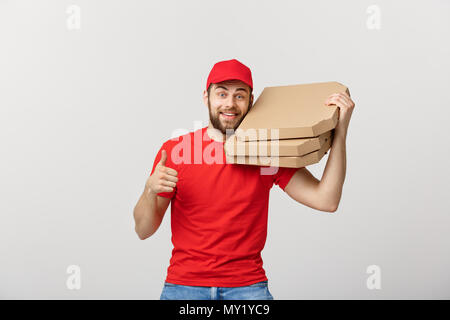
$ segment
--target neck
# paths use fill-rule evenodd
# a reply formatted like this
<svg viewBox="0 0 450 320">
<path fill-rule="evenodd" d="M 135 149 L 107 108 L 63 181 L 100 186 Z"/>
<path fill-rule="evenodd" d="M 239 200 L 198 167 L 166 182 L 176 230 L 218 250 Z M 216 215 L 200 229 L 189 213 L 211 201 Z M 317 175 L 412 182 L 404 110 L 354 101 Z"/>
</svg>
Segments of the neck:
<svg viewBox="0 0 450 320">
<path fill-rule="evenodd" d="M 217 129 L 212 126 L 212 125 L 210 121 L 207 129 L 207 133 L 209 137 L 213 140 L 217 142 L 224 142 L 225 140 L 225 136 L 221 131 Z"/>
</svg>

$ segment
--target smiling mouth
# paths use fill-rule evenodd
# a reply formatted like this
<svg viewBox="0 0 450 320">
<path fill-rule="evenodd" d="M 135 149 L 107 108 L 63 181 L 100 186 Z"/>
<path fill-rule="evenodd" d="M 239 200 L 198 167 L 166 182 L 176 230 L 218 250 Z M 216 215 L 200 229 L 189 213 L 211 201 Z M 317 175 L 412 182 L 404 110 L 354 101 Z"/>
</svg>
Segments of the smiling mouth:
<svg viewBox="0 0 450 320">
<path fill-rule="evenodd" d="M 225 119 L 233 119 L 237 117 L 237 114 L 235 113 L 228 113 L 220 112 L 220 116 Z"/>
</svg>

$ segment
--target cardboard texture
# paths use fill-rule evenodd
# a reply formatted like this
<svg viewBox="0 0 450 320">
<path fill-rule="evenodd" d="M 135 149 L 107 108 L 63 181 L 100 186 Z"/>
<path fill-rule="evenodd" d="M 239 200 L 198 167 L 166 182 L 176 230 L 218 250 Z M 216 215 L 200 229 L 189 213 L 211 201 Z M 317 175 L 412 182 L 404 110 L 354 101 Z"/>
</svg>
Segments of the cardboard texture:
<svg viewBox="0 0 450 320">
<path fill-rule="evenodd" d="M 235 135 L 230 136 L 225 143 L 224 146 L 226 154 L 230 156 L 256 156 L 260 155 L 269 156 L 300 156 L 319 150 L 325 143 L 325 142 L 331 138 L 331 131 L 328 131 L 317 137 L 294 139 L 275 140 L 263 141 L 241 141 L 237 140 Z"/>
<path fill-rule="evenodd" d="M 229 163 L 239 164 L 254 165 L 265 166 L 284 167 L 299 168 L 319 162 L 328 151 L 331 147 L 334 135 L 334 131 L 333 130 L 329 140 L 328 138 L 320 149 L 307 154 L 302 156 L 294 157 L 296 156 L 275 157 L 253 156 L 230 156 L 226 154 L 226 162 Z"/>
<path fill-rule="evenodd" d="M 342 84 L 337 82 L 322 82 L 320 83 L 305 84 L 282 86 L 266 87 L 262 92 L 235 132 L 238 141 L 242 141 L 275 140 L 280 139 L 303 138 L 309 138 L 316 137 L 335 128 L 338 121 L 338 106 L 327 106 L 323 103 L 333 93 L 345 92 L 349 93 L 348 88 Z"/>
</svg>

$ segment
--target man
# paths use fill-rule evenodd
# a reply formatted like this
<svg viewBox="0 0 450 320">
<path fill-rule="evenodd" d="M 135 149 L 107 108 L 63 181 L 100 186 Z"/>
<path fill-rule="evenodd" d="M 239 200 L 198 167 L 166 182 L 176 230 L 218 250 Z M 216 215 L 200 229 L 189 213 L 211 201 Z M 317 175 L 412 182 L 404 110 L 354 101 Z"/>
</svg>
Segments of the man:
<svg viewBox="0 0 450 320">
<path fill-rule="evenodd" d="M 271 187 L 276 184 L 294 200 L 315 209 L 334 213 L 338 208 L 345 176 L 346 162 L 346 134 L 354 104 L 350 97 L 344 93 L 333 94 L 324 103 L 328 105 L 333 104 L 339 106 L 339 118 L 332 145 L 322 179 L 318 180 L 305 168 L 280 168 L 272 175 L 262 174 L 259 166 L 226 163 L 223 147 L 228 130 L 237 128 L 253 104 L 253 83 L 250 69 L 236 59 L 215 63 L 208 77 L 206 88 L 203 93 L 203 100 L 209 111 L 209 126 L 165 142 L 158 152 L 144 190 L 134 210 L 135 229 L 140 239 L 147 239 L 157 230 L 171 201 L 171 222 L 173 250 L 164 287 L 160 299 L 213 299 L 228 300 L 251 299 L 274 299 L 268 289 L 268 283 L 260 253 L 264 247 L 267 233 L 268 201 Z"/>
</svg>

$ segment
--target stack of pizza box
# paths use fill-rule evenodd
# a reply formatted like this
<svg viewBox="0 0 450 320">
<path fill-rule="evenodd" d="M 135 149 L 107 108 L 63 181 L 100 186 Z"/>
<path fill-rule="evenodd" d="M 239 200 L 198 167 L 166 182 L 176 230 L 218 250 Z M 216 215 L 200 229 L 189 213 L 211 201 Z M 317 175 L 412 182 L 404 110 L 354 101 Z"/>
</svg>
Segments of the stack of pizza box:
<svg viewBox="0 0 450 320">
<path fill-rule="evenodd" d="M 338 107 L 334 105 L 325 105 L 326 100 L 332 93 L 349 92 L 347 87 L 337 82 L 323 82 L 319 83 L 266 87 L 262 92 L 233 135 L 229 135 L 224 145 L 227 163 L 231 163 L 266 166 L 300 168 L 319 162 L 331 147 L 335 128 L 338 122 L 339 112 Z"/>
</svg>

